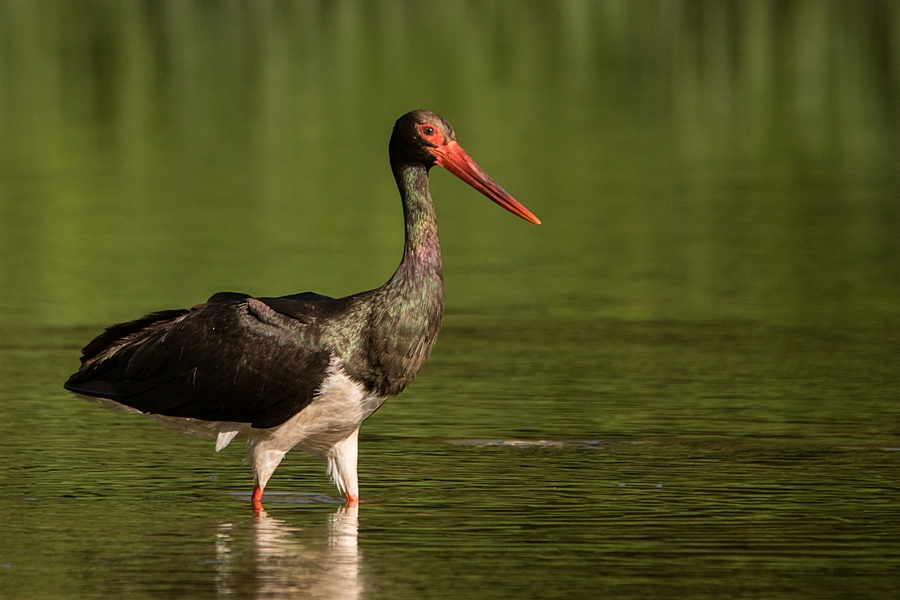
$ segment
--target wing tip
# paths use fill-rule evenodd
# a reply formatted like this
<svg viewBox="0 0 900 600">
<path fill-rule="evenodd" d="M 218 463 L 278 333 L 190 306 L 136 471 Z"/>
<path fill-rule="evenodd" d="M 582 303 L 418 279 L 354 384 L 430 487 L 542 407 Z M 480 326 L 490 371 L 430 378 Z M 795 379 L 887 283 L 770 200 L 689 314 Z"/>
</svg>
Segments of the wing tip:
<svg viewBox="0 0 900 600">
<path fill-rule="evenodd" d="M 78 373 L 76 373 L 63 384 L 63 388 L 72 393 L 93 397 L 115 400 L 119 400 L 119 395 L 116 391 L 114 385 L 108 382 L 93 380 L 82 382 L 75 380 Z"/>
</svg>

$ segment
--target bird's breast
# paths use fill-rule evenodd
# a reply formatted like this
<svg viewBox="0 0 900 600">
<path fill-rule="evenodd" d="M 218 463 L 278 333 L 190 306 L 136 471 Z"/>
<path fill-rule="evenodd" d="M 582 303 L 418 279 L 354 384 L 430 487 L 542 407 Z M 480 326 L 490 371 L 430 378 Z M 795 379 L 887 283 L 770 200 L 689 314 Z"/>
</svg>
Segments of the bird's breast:
<svg viewBox="0 0 900 600">
<path fill-rule="evenodd" d="M 386 308 L 372 317 L 364 361 L 368 366 L 369 375 L 365 378 L 380 395 L 391 396 L 398 394 L 415 379 L 428 357 L 436 341 L 442 318 L 442 297 L 434 298 L 421 298 L 399 302 Z"/>
</svg>

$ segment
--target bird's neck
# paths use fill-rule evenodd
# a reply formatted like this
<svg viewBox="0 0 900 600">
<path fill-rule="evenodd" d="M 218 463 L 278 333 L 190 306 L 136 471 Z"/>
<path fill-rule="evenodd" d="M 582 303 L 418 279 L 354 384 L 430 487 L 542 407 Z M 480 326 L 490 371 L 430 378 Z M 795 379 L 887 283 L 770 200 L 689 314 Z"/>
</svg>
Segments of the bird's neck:
<svg viewBox="0 0 900 600">
<path fill-rule="evenodd" d="M 395 174 L 402 198 L 405 219 L 406 239 L 402 261 L 391 279 L 375 292 L 375 298 L 367 317 L 369 329 L 366 336 L 372 343 L 361 363 L 365 368 L 356 375 L 360 381 L 368 381 L 370 387 L 383 397 L 396 395 L 413 381 L 430 353 L 441 325 L 444 299 L 440 251 L 435 215 L 428 188 L 427 169 L 421 166 L 395 168 Z"/>
<path fill-rule="evenodd" d="M 442 279 L 440 246 L 434 209 L 429 190 L 427 169 L 421 165 L 400 167 L 395 173 L 403 204 L 405 227 L 405 245 L 402 261 L 393 278 L 433 278 Z"/>
</svg>

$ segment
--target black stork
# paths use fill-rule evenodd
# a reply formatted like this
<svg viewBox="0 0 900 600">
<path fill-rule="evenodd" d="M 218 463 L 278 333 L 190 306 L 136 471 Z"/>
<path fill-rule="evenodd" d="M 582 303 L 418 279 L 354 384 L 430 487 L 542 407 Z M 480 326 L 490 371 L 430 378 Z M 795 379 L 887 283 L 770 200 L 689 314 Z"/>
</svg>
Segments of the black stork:
<svg viewBox="0 0 900 600">
<path fill-rule="evenodd" d="M 535 225 L 541 222 L 489 177 L 458 144 L 451 125 L 435 113 L 420 110 L 407 113 L 396 122 L 389 145 L 390 164 L 401 195 L 405 221 L 405 245 L 402 259 L 394 275 L 381 287 L 338 299 L 310 292 L 278 297 L 252 297 L 243 293 L 220 292 L 193 308 L 154 312 L 136 320 L 110 326 L 83 348 L 80 369 L 65 382 L 66 390 L 151 415 L 188 432 L 215 439 L 217 452 L 238 436 L 247 437 L 247 460 L 254 472 L 253 508 L 262 511 L 262 491 L 286 453 L 296 445 L 325 461 L 329 475 L 350 504 L 358 502 L 357 445 L 359 426 L 388 398 L 398 394 L 415 379 L 435 343 L 442 319 L 444 294 L 438 233 L 427 173 L 435 164 L 445 168 L 499 205 Z"/>
</svg>

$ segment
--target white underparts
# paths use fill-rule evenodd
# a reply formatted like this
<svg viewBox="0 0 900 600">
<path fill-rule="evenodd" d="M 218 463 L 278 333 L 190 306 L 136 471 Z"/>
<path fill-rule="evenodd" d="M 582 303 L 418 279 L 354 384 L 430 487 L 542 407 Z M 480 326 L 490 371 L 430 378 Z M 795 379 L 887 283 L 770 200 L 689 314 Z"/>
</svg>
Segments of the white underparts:
<svg viewBox="0 0 900 600">
<path fill-rule="evenodd" d="M 222 423 L 219 429 L 215 449 L 217 453 L 227 446 L 241 431 L 247 425 L 236 423 Z"/>
<path fill-rule="evenodd" d="M 315 399 L 307 407 L 280 426 L 268 429 L 249 429 L 248 434 L 248 448 L 247 459 L 253 468 L 256 481 L 260 488 L 264 488 L 268 480 L 287 452 L 296 445 L 326 462 L 328 473 L 342 492 L 353 497 L 358 497 L 357 460 L 357 448 L 358 430 L 363 421 L 381 405 L 386 398 L 367 393 L 362 385 L 350 378 L 341 367 L 339 359 L 333 358 Z"/>
</svg>

